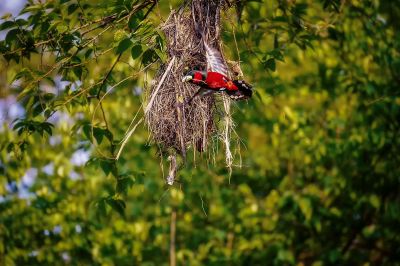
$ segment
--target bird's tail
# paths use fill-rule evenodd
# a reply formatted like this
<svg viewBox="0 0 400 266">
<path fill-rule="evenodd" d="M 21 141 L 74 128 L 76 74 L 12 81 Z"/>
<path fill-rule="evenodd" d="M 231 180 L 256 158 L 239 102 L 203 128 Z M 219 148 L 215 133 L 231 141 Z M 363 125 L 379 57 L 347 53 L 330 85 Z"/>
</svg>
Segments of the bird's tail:
<svg viewBox="0 0 400 266">
<path fill-rule="evenodd" d="M 238 91 L 235 94 L 235 96 L 240 96 L 236 98 L 238 99 L 246 99 L 251 98 L 253 93 L 252 86 L 243 80 L 233 80 L 233 83 L 238 87 Z"/>
</svg>

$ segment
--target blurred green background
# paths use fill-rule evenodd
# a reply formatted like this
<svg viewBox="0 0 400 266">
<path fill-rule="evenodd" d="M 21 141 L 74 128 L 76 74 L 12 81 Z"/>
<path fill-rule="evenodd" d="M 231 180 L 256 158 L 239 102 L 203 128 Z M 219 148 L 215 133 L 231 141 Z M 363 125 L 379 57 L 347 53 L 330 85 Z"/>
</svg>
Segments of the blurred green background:
<svg viewBox="0 0 400 266">
<path fill-rule="evenodd" d="M 231 176 L 225 166 L 223 146 L 216 143 L 215 159 L 199 154 L 179 171 L 178 182 L 173 186 L 166 186 L 161 168 L 167 171 L 165 160 L 160 164 L 157 146 L 151 142 L 146 126 L 141 124 L 129 140 L 118 161 L 107 159 L 115 155 L 125 131 L 138 111 L 140 117 L 143 91 L 166 58 L 165 40 L 160 27 L 172 9 L 178 8 L 184 1 L 153 1 L 30 0 L 1 2 L 0 44 L 0 265 L 368 265 L 400 265 L 400 91 L 400 2 L 380 0 L 290 0 L 230 1 L 233 5 L 222 13 L 222 40 L 226 58 L 240 62 L 245 79 L 254 85 L 255 96 L 247 102 L 233 103 L 237 136 L 234 140 L 235 165 Z M 115 88 L 103 99 L 101 112 L 97 101 L 111 87 Z M 7 9 L 14 9 L 14 14 L 7 14 Z"/>
</svg>

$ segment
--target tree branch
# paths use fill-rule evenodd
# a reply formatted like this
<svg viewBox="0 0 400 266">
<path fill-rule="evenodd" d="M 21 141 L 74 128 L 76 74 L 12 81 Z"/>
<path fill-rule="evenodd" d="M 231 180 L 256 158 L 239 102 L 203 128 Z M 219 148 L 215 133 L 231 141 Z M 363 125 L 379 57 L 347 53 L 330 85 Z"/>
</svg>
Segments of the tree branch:
<svg viewBox="0 0 400 266">
<path fill-rule="evenodd" d="M 173 210 L 171 214 L 170 233 L 170 266 L 176 266 L 176 214 L 176 210 Z"/>
</svg>

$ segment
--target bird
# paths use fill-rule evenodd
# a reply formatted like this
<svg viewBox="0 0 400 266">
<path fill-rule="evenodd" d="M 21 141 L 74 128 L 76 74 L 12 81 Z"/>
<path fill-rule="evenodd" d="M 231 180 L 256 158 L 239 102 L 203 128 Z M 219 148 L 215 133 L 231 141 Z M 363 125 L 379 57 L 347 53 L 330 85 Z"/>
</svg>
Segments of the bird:
<svg viewBox="0 0 400 266">
<path fill-rule="evenodd" d="M 234 100 L 250 99 L 252 95 L 252 86 L 243 80 L 231 80 L 228 76 L 228 68 L 226 63 L 222 56 L 221 52 L 207 44 L 203 36 L 203 41 L 206 52 L 207 67 L 207 71 L 203 70 L 192 70 L 186 73 L 181 82 L 189 82 L 194 84 L 200 86 L 199 90 L 186 102 L 190 104 L 193 99 L 198 95 L 203 96 L 216 92 L 226 92 L 230 98 Z"/>
</svg>

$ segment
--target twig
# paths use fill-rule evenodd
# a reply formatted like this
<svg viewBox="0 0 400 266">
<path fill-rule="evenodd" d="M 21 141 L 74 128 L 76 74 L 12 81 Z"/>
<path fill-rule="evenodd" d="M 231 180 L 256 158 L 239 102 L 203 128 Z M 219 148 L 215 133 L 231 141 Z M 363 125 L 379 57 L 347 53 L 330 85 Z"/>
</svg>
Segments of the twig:
<svg viewBox="0 0 400 266">
<path fill-rule="evenodd" d="M 205 214 L 206 217 L 208 217 L 208 216 L 205 210 L 204 206 L 204 202 L 201 194 L 198 196 L 200 196 L 202 209 L 204 214 Z"/>
<path fill-rule="evenodd" d="M 105 83 L 107 79 L 108 79 L 116 65 L 120 59 L 122 55 L 122 53 L 120 53 L 115 61 L 109 70 L 106 74 L 104 78 L 103 78 L 101 82 L 100 87 L 97 93 L 97 98 L 99 98 L 101 92 L 101 88 Z"/>
<path fill-rule="evenodd" d="M 177 169 L 176 158 L 176 154 L 173 154 L 168 157 L 168 160 L 170 163 L 169 173 L 166 180 L 168 185 L 173 185 L 175 180 Z"/>
<path fill-rule="evenodd" d="M 230 147 L 230 140 L 232 128 L 233 121 L 232 120 L 230 108 L 230 101 L 227 97 L 223 97 L 223 102 L 225 114 L 224 120 L 224 124 L 223 141 L 225 145 L 226 164 L 229 170 L 229 174 L 231 177 L 232 169 L 233 158 L 232 153 Z"/>
<path fill-rule="evenodd" d="M 124 138 L 124 139 L 117 153 L 115 160 L 118 160 L 123 149 L 128 140 L 134 132 L 139 124 L 143 121 L 143 118 L 141 118 L 132 129 L 128 132 Z"/>
<path fill-rule="evenodd" d="M 170 266 L 176 266 L 176 210 L 173 210 L 171 214 L 170 231 Z"/>
</svg>

